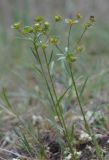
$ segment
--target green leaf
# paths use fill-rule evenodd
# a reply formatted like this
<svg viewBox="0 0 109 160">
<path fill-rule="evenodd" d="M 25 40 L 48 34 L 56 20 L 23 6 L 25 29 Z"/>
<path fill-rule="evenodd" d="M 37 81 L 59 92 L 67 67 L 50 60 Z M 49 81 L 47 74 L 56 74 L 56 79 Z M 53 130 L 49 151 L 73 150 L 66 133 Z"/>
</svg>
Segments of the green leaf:
<svg viewBox="0 0 109 160">
<path fill-rule="evenodd" d="M 49 66 L 51 62 L 53 57 L 53 51 L 52 49 L 50 56 L 48 63 Z"/>
<path fill-rule="evenodd" d="M 57 107 L 63 99 L 65 95 L 72 86 L 73 85 L 69 86 L 59 98 L 56 105 Z"/>
<path fill-rule="evenodd" d="M 43 75 L 41 70 L 36 66 L 34 66 L 34 69 L 38 71 L 41 75 Z"/>
<path fill-rule="evenodd" d="M 81 89 L 80 94 L 80 98 L 82 96 L 86 85 L 88 80 L 88 77 L 87 77 L 84 82 Z"/>
<path fill-rule="evenodd" d="M 32 47 L 30 48 L 35 58 L 35 60 L 39 62 L 39 59 L 33 48 Z"/>
<path fill-rule="evenodd" d="M 50 124 L 54 127 L 52 128 L 56 128 L 59 132 L 60 133 L 64 132 L 63 131 L 63 129 L 60 125 L 53 121 L 49 119 L 48 120 L 47 118 L 48 122 L 50 122 Z"/>
<path fill-rule="evenodd" d="M 9 110 L 12 110 L 13 108 L 11 104 L 8 99 L 7 95 L 6 94 L 6 89 L 4 87 L 2 91 L 3 95 L 3 99 L 5 102 Z"/>
</svg>

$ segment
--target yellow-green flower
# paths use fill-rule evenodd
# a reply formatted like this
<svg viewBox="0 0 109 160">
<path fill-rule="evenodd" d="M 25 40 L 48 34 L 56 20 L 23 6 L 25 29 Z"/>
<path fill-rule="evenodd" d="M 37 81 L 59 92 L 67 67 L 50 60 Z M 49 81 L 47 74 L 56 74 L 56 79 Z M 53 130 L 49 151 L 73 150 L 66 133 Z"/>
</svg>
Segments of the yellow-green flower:
<svg viewBox="0 0 109 160">
<path fill-rule="evenodd" d="M 40 23 L 44 22 L 44 21 L 43 17 L 39 16 L 36 16 L 35 19 L 35 21 Z"/>
<path fill-rule="evenodd" d="M 79 21 L 77 20 L 69 19 L 65 19 L 65 22 L 70 25 L 72 26 L 73 25 L 79 23 Z"/>
<path fill-rule="evenodd" d="M 88 21 L 85 25 L 85 30 L 89 29 L 93 24 L 93 23 L 89 21 L 89 23 Z"/>
<path fill-rule="evenodd" d="M 59 41 L 56 37 L 52 37 L 49 39 L 49 43 L 55 45 L 56 45 L 60 42 Z"/>
<path fill-rule="evenodd" d="M 41 30 L 43 30 L 41 25 L 39 24 L 41 23 L 35 23 L 34 26 L 36 31 L 41 32 L 43 31 Z"/>
<path fill-rule="evenodd" d="M 84 49 L 84 46 L 82 45 L 78 46 L 77 45 L 76 51 L 77 53 L 81 53 Z"/>
<path fill-rule="evenodd" d="M 26 34 L 31 33 L 33 32 L 33 28 L 29 26 L 25 26 L 22 30 L 22 34 Z"/>
<path fill-rule="evenodd" d="M 85 24 L 85 28 L 86 30 L 90 28 L 92 25 L 93 27 L 93 25 L 95 21 L 95 20 L 94 16 L 90 16 L 89 21 Z"/>
<path fill-rule="evenodd" d="M 41 47 L 43 48 L 41 49 L 46 49 L 48 46 L 48 44 L 44 43 L 42 43 Z"/>
<path fill-rule="evenodd" d="M 21 25 L 21 23 L 19 22 L 14 23 L 11 27 L 13 29 L 18 29 L 16 30 L 20 29 Z"/>
<path fill-rule="evenodd" d="M 82 17 L 82 15 L 78 12 L 76 15 L 77 20 L 78 19 L 81 19 Z"/>
<path fill-rule="evenodd" d="M 47 22 L 44 22 L 44 30 L 48 30 L 50 26 L 49 22 L 45 21 Z"/>
<path fill-rule="evenodd" d="M 62 20 L 62 17 L 59 15 L 55 15 L 57 16 L 54 16 L 55 21 L 58 22 Z"/>
<path fill-rule="evenodd" d="M 68 53 L 66 56 L 66 61 L 71 62 L 75 62 L 77 58 L 71 53 Z"/>
</svg>

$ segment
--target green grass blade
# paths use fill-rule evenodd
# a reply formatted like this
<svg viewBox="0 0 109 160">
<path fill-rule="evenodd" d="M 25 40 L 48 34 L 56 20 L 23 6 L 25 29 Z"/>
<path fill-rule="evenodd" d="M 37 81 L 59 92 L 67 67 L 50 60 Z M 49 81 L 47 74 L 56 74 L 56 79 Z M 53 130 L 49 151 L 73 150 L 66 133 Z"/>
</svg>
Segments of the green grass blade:
<svg viewBox="0 0 109 160">
<path fill-rule="evenodd" d="M 8 99 L 6 92 L 6 89 L 4 88 L 2 89 L 3 97 L 4 102 L 5 101 L 6 105 L 10 111 L 11 110 L 13 109 L 13 108 L 11 104 Z"/>
</svg>

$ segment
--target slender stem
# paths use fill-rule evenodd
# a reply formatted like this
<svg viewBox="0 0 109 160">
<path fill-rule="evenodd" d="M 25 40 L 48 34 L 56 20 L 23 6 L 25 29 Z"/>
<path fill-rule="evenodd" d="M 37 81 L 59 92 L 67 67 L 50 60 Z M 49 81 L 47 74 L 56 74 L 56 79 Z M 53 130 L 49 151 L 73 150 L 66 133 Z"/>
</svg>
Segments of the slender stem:
<svg viewBox="0 0 109 160">
<path fill-rule="evenodd" d="M 64 54 L 64 51 L 57 45 L 54 46 L 59 50 L 59 52 Z"/>
<path fill-rule="evenodd" d="M 54 99 L 51 92 L 48 82 L 46 78 L 42 64 L 40 58 L 36 47 L 34 43 L 34 47 L 38 58 L 38 60 L 40 64 L 43 75 L 47 86 L 49 92 L 53 103 L 55 105 Z"/>
<path fill-rule="evenodd" d="M 67 46 L 69 51 L 70 39 L 70 35 L 72 26 L 71 24 L 69 29 L 68 36 L 68 41 Z"/>
<path fill-rule="evenodd" d="M 73 49 L 74 51 L 75 47 L 79 45 L 86 31 L 86 29 L 84 29 L 80 37 L 77 41 L 75 45 L 74 47 L 73 45 Z"/>
<path fill-rule="evenodd" d="M 86 31 L 86 30 L 85 28 L 77 42 L 77 45 L 80 43 Z"/>
<path fill-rule="evenodd" d="M 36 49 L 35 49 L 38 55 L 39 63 L 40 63 L 41 69 L 43 73 L 44 78 L 46 82 L 47 87 L 51 97 L 54 107 L 57 117 L 58 116 L 62 129 L 64 127 L 64 128 L 63 132 L 66 139 L 68 143 L 68 145 L 71 151 L 74 158 L 74 160 L 76 160 L 75 155 L 73 151 L 72 147 L 68 140 L 67 140 L 68 136 L 66 131 L 67 131 L 67 128 L 65 129 L 65 126 L 64 126 L 63 125 L 62 120 L 59 113 L 58 112 L 55 102 L 53 98 L 53 96 L 51 92 L 51 90 L 49 86 L 48 82 L 45 75 L 41 61 L 38 53 Z"/>
<path fill-rule="evenodd" d="M 47 86 L 47 89 L 48 89 L 51 98 L 53 103 L 53 106 L 55 111 L 59 119 L 62 128 L 63 128 L 63 125 L 61 121 L 60 116 L 58 112 L 57 107 L 56 107 L 55 101 L 53 97 L 50 87 L 44 72 L 43 66 L 40 59 L 39 53 L 38 53 L 37 48 L 34 45 L 35 51 L 36 51 L 41 68 L 41 69 L 43 73 L 44 78 Z M 35 45 L 35 44 L 34 44 Z"/>
<path fill-rule="evenodd" d="M 86 130 L 87 130 L 89 135 L 91 136 L 91 131 L 88 123 L 85 117 L 85 116 L 81 102 L 77 89 L 76 83 L 75 82 L 73 73 L 71 68 L 71 64 L 69 62 L 69 67 L 71 75 L 73 86 L 74 84 L 74 90 L 75 88 L 76 95 L 80 108 L 81 112 L 83 116 L 84 121 Z"/>
<path fill-rule="evenodd" d="M 52 79 L 52 76 L 51 76 L 49 67 L 46 55 L 45 50 L 43 50 L 45 59 L 46 61 L 48 73 L 51 81 L 52 86 L 56 100 L 57 103 L 58 101 L 58 100 L 56 92 L 54 85 L 54 83 Z M 67 131 L 67 130 L 64 120 L 61 109 L 61 107 L 62 106 L 58 105 L 59 113 L 62 119 L 65 130 Z"/>
<path fill-rule="evenodd" d="M 75 160 L 76 160 L 75 154 L 72 146 L 72 142 L 69 141 L 69 136 L 67 128 L 65 123 L 64 118 L 62 113 L 60 104 L 58 104 L 59 113 L 57 114 L 59 114 L 58 118 L 61 118 L 61 122 L 64 128 L 64 134 L 67 141 L 69 147 L 71 151 L 72 155 L 74 159 Z M 50 71 L 48 62 L 45 50 L 43 50 L 44 55 L 46 63 L 49 76 L 52 86 L 56 100 L 57 104 L 58 103 L 58 99 L 54 84 Z"/>
</svg>

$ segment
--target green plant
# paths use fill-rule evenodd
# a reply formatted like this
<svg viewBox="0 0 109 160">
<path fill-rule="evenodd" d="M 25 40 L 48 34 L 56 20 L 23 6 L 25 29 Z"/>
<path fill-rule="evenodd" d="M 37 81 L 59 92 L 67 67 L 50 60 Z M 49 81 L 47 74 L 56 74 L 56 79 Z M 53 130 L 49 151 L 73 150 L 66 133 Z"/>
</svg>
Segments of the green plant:
<svg viewBox="0 0 109 160">
<path fill-rule="evenodd" d="M 61 37 L 58 36 L 53 34 L 52 27 L 50 23 L 46 21 L 40 16 L 35 17 L 34 23 L 30 26 L 26 26 L 22 27 L 22 23 L 18 22 L 12 25 L 12 28 L 17 30 L 20 34 L 22 38 L 30 41 L 32 45 L 31 50 L 36 60 L 35 69 L 37 72 L 38 76 L 42 76 L 41 77 L 44 81 L 44 90 L 46 85 L 47 93 L 47 97 L 49 102 L 52 106 L 52 111 L 55 119 L 56 116 L 60 124 L 57 123 L 57 128 L 60 128 L 60 134 L 63 134 L 65 138 L 68 147 L 71 153 L 72 157 L 73 160 L 77 160 L 77 155 L 73 146 L 74 144 L 74 134 L 75 130 L 73 128 L 73 133 L 71 133 L 67 127 L 64 119 L 62 102 L 69 90 L 70 92 L 74 87 L 74 89 L 79 105 L 83 118 L 85 127 L 87 132 L 92 139 L 94 144 L 96 147 L 96 152 L 98 157 L 102 160 L 102 156 L 99 147 L 97 143 L 90 127 L 86 119 L 84 111 L 82 106 L 81 99 L 80 97 L 81 93 L 79 94 L 74 76 L 74 74 L 73 70 L 74 64 L 78 57 L 78 53 L 82 52 L 84 48 L 82 44 L 81 46 L 81 41 L 84 35 L 93 24 L 95 21 L 94 17 L 92 15 L 90 18 L 83 26 L 83 31 L 80 37 L 76 42 L 76 43 L 72 45 L 71 36 L 71 32 L 74 26 L 75 26 L 80 23 L 82 17 L 79 12 L 74 19 L 65 19 L 65 24 L 68 29 L 68 34 L 65 47 L 62 45 L 62 41 Z M 68 84 L 64 92 L 60 97 L 57 92 L 55 86 L 55 82 L 56 72 L 54 75 L 52 72 L 52 66 L 51 64 L 55 63 L 55 66 L 56 65 L 58 61 L 58 66 L 60 61 L 62 62 L 67 73 L 71 80 L 71 84 L 70 85 Z M 54 17 L 55 24 L 58 23 L 63 23 L 63 18 L 58 15 Z M 8 102 L 9 107 L 10 107 L 9 103 L 5 94 L 4 93 L 6 102 Z M 25 137 L 23 135 L 23 142 L 27 142 Z M 85 83 L 84 84 L 82 90 L 84 89 Z M 29 145 L 27 145 L 29 148 L 30 149 Z"/>
</svg>

